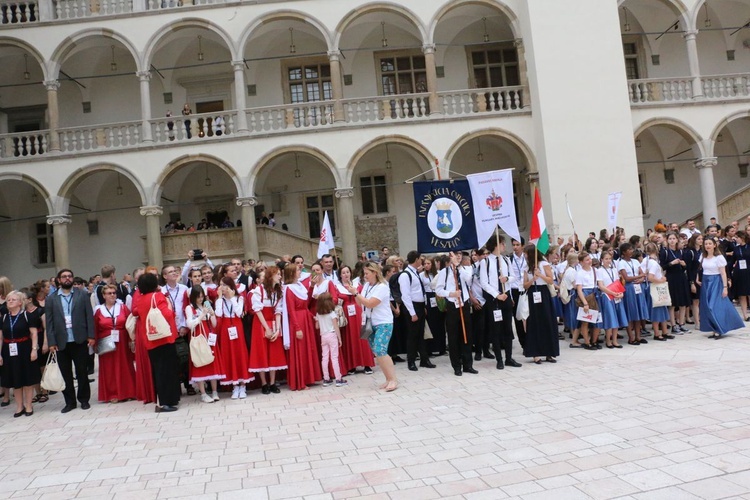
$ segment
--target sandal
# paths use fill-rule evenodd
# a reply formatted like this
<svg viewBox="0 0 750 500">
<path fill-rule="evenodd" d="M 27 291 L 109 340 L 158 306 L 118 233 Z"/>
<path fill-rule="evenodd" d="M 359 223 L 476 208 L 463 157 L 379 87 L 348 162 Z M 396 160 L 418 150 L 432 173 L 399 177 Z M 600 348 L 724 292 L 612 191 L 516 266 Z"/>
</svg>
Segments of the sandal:
<svg viewBox="0 0 750 500">
<path fill-rule="evenodd" d="M 635 346 L 640 345 L 640 342 L 636 340 L 632 340 L 634 341 L 628 341 L 629 346 L 630 345 L 634 345 Z"/>
<path fill-rule="evenodd" d="M 49 400 L 49 396 L 45 394 L 43 394 L 39 396 L 38 402 L 40 403 L 44 403 L 48 401 Z"/>
<path fill-rule="evenodd" d="M 32 399 L 32 403 L 38 403 L 40 400 L 40 395 L 36 394 Z"/>
</svg>

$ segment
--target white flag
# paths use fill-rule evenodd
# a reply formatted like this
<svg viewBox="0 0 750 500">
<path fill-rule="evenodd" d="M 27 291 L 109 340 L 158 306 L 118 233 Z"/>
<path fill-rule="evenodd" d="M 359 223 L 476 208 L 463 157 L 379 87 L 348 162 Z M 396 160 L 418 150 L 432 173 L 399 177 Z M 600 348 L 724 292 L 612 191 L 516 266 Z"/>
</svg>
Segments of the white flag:
<svg viewBox="0 0 750 500">
<path fill-rule="evenodd" d="M 504 232 L 514 239 L 520 241 L 520 235 L 517 223 L 514 201 L 512 169 L 508 169 L 469 175 L 467 177 L 470 186 L 473 202 L 478 245 L 483 246 L 495 230 L 496 226 L 500 227 Z"/>
<path fill-rule="evenodd" d="M 608 196 L 607 219 L 608 223 L 608 229 L 610 229 L 612 234 L 615 232 L 617 224 L 617 215 L 619 207 L 619 203 L 623 192 L 617 192 L 615 193 L 610 193 Z"/>
<path fill-rule="evenodd" d="M 324 217 L 322 228 L 321 226 L 320 240 L 317 253 L 317 258 L 322 258 L 325 254 L 329 253 L 330 250 L 334 248 L 333 235 L 330 224 L 327 212 L 326 210 Z"/>
</svg>

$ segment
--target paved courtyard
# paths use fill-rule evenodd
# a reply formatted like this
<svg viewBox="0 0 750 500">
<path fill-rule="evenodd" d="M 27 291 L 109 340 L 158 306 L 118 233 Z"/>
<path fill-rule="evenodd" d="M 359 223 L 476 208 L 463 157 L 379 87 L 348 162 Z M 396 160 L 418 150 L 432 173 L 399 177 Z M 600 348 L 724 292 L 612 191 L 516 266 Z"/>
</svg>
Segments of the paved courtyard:
<svg viewBox="0 0 750 500">
<path fill-rule="evenodd" d="M 350 388 L 318 387 L 302 392 L 263 396 L 254 390 L 246 400 L 201 404 L 196 397 L 185 397 L 178 413 L 158 414 L 140 403 L 94 404 L 91 410 L 61 414 L 61 395 L 35 407 L 35 416 L 12 419 L 14 405 L 0 410 L 0 498 L 166 498 L 179 497 L 260 499 L 427 498 L 546 499 L 591 498 L 717 499 L 750 497 L 750 328 L 725 339 L 715 342 L 696 332 L 665 343 L 594 352 L 569 348 L 561 342 L 562 354 L 557 365 L 524 363 L 521 369 L 494 370 L 494 360 L 475 363 L 480 374 L 454 377 L 447 357 L 436 358 L 438 369 L 412 373 L 402 364 L 397 365 L 401 388 L 387 395 L 376 390 L 381 374 L 349 376 Z"/>
</svg>

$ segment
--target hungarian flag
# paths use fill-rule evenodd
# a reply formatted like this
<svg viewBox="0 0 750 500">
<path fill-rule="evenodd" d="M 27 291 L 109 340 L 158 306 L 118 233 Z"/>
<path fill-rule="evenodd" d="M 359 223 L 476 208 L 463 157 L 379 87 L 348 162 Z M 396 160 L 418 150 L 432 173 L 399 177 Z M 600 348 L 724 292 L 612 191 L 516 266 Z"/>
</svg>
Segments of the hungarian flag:
<svg viewBox="0 0 750 500">
<path fill-rule="evenodd" d="M 549 248 L 549 239 L 546 227 L 539 190 L 537 186 L 535 190 L 533 208 L 533 212 L 530 233 L 530 242 L 534 244 L 543 255 L 546 255 Z"/>
</svg>

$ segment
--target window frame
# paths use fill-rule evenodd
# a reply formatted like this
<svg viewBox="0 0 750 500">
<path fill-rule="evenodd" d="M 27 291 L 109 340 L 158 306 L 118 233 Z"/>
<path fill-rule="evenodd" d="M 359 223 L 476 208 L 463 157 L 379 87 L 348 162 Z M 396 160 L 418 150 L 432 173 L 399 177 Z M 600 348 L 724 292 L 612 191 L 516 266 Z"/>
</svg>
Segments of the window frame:
<svg viewBox="0 0 750 500">
<path fill-rule="evenodd" d="M 487 87 L 478 87 L 475 76 L 475 65 L 473 59 L 473 54 L 480 51 L 485 52 L 497 50 L 501 51 L 509 49 L 513 49 L 516 54 L 516 60 L 514 64 L 517 69 L 518 84 L 513 86 L 522 86 L 521 61 L 521 55 L 516 45 L 512 42 L 491 43 L 478 45 L 469 45 L 465 46 L 470 88 L 474 89 L 481 88 L 496 88 L 491 85 Z M 507 78 L 506 67 L 513 64 L 504 62 L 498 63 L 493 63 L 485 62 L 482 66 L 486 69 L 498 66 L 502 68 L 503 83 L 500 87 L 512 86 L 507 84 Z"/>
<path fill-rule="evenodd" d="M 283 60 L 281 66 L 283 89 L 284 104 L 295 105 L 300 105 L 326 101 L 326 98 L 319 101 L 306 101 L 296 103 L 292 102 L 290 85 L 289 70 L 294 67 L 319 66 L 328 66 L 330 76 L 330 63 L 329 58 L 322 56 L 316 57 L 308 57 Z M 322 83 L 326 81 L 331 83 L 331 100 L 333 100 L 333 90 L 332 75 L 326 79 L 321 76 L 318 80 Z M 325 96 L 325 91 L 321 88 L 321 97 Z M 306 91 L 303 86 L 303 91 L 306 96 Z"/>
<path fill-rule="evenodd" d="M 46 219 L 40 219 L 31 222 L 32 250 L 31 254 L 33 259 L 32 265 L 37 268 L 41 268 L 56 267 L 56 258 L 54 244 L 54 230 L 53 226 L 47 223 Z M 41 239 L 47 239 L 47 257 L 46 262 L 41 262 L 40 255 L 40 249 L 39 245 Z M 38 234 L 39 226 L 43 225 L 45 229 L 45 234 L 43 235 Z"/>
<path fill-rule="evenodd" d="M 326 190 L 322 190 L 305 192 L 301 194 L 300 207 L 302 212 L 301 216 L 304 229 L 310 239 L 317 239 L 321 235 L 317 234 L 311 236 L 311 228 L 308 214 L 316 209 L 307 208 L 307 199 L 314 196 L 320 198 L 324 196 L 332 196 L 332 205 L 329 207 L 318 206 L 317 210 L 319 214 L 321 227 L 324 219 L 324 212 L 329 209 L 333 214 L 333 223 L 331 227 L 334 239 L 338 234 L 338 215 L 337 202 L 334 189 Z"/>
<path fill-rule="evenodd" d="M 647 79 L 648 76 L 646 60 L 646 56 L 641 38 L 637 35 L 623 35 L 622 38 L 623 62 L 627 73 L 627 67 L 624 62 L 628 59 L 632 59 L 636 61 L 636 65 L 638 72 L 638 76 L 637 80 Z M 632 55 L 625 55 L 625 45 L 630 44 L 635 45 L 636 54 Z M 628 81 L 632 81 L 629 78 Z"/>
<path fill-rule="evenodd" d="M 361 215 L 366 216 L 383 216 L 390 214 L 390 204 L 388 186 L 388 177 L 387 172 L 375 170 L 360 174 L 357 178 L 360 200 Z M 365 211 L 364 200 L 364 189 L 369 189 L 372 193 L 372 199 L 373 211 L 369 212 Z M 385 211 L 378 211 L 378 202 L 380 199 L 377 194 L 378 188 L 382 188 L 383 201 L 385 205 Z M 368 178 L 374 183 L 367 186 L 363 186 L 362 181 L 363 178 Z M 375 177 L 383 177 L 383 185 L 375 184 Z"/>
<path fill-rule="evenodd" d="M 383 97 L 392 96 L 428 93 L 426 75 L 426 61 L 424 53 L 419 49 L 403 49 L 401 50 L 393 50 L 377 51 L 373 52 L 376 76 L 377 80 L 378 95 Z M 390 58 L 397 59 L 403 57 L 412 57 L 410 73 L 412 78 L 413 92 L 403 93 L 397 88 L 396 94 L 385 94 L 383 86 L 383 75 L 381 63 L 381 59 Z M 413 61 L 413 57 L 422 57 L 425 61 L 425 66 L 424 70 L 416 70 L 425 74 L 425 90 L 420 92 L 417 88 L 417 81 L 415 78 L 415 71 Z M 395 73 L 396 77 L 396 85 L 399 86 L 398 79 L 399 71 L 396 65 Z M 404 73 L 407 71 L 400 71 Z"/>
</svg>

